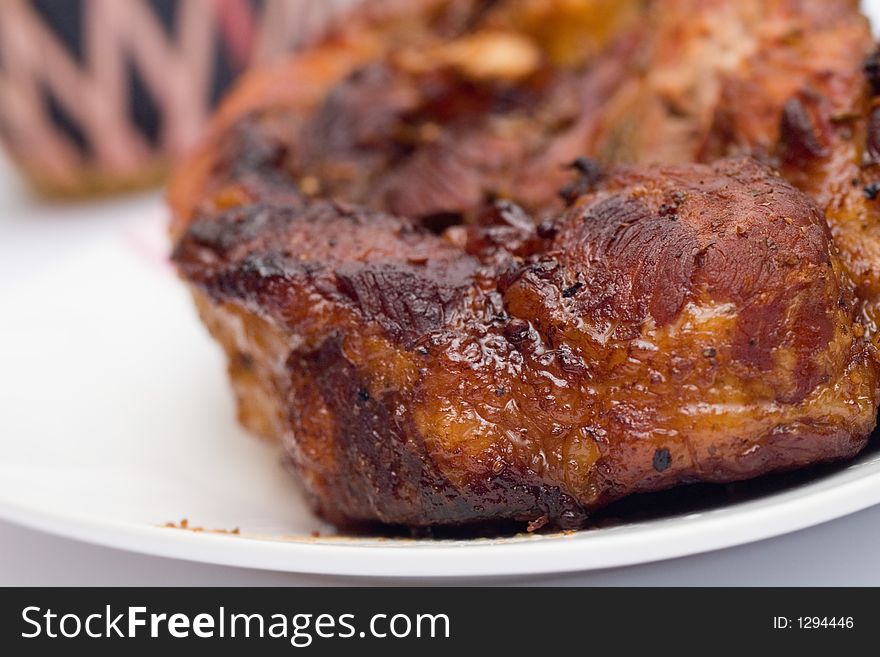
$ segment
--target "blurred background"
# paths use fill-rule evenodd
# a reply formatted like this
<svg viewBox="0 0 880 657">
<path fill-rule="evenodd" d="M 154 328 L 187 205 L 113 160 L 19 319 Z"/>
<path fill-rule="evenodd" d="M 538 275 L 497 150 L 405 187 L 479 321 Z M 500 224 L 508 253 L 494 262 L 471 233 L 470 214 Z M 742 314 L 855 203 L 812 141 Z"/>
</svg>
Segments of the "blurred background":
<svg viewBox="0 0 880 657">
<path fill-rule="evenodd" d="M 358 0 L 0 0 L 0 141 L 15 167 L 38 193 L 54 197 L 83 197 L 148 187 L 162 182 L 170 162 L 195 142 L 223 92 L 248 68 L 269 62 L 320 37 L 333 17 Z"/>
</svg>

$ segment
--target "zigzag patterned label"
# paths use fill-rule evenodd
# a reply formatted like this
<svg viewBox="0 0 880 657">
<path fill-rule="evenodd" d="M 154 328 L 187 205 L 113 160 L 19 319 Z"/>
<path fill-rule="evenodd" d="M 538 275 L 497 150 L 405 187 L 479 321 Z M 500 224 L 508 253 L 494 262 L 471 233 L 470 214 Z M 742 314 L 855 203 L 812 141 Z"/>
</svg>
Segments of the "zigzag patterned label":
<svg viewBox="0 0 880 657">
<path fill-rule="evenodd" d="M 194 142 L 223 91 L 245 68 L 268 61 L 283 52 L 302 47 L 324 30 L 333 16 L 357 0 L 63 0 L 4 0 L 0 5 L 0 135 L 16 160 L 45 177 L 71 179 L 83 165 L 120 174 L 132 173 L 158 157 L 178 154 Z"/>
</svg>

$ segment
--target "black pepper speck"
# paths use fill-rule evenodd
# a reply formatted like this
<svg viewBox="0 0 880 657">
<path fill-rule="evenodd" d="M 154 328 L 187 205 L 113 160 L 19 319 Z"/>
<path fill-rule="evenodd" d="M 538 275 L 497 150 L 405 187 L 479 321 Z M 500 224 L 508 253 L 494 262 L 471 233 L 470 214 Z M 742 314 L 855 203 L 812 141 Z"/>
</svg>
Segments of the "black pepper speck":
<svg viewBox="0 0 880 657">
<path fill-rule="evenodd" d="M 577 282 L 572 285 L 564 290 L 562 293 L 563 298 L 571 298 L 583 287 L 583 283 Z"/>
<path fill-rule="evenodd" d="M 671 464 L 671 454 L 667 448 L 658 448 L 655 452 L 653 459 L 653 466 L 656 471 L 662 472 L 669 468 Z"/>
<path fill-rule="evenodd" d="M 871 200 L 875 200 L 880 194 L 880 182 L 872 182 L 867 185 L 863 188 L 863 192 L 866 199 Z"/>
</svg>

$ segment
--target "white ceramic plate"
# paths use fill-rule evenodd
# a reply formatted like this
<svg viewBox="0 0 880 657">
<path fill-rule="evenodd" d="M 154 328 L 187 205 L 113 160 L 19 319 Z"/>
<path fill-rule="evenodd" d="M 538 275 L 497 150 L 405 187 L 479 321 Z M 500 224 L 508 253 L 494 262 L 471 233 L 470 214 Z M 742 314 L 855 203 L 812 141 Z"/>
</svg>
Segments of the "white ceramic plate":
<svg viewBox="0 0 880 657">
<path fill-rule="evenodd" d="M 880 503 L 880 439 L 850 464 L 724 488 L 698 487 L 628 504 L 651 509 L 653 517 L 628 514 L 625 521 L 574 534 L 469 540 L 419 540 L 339 537 L 310 514 L 272 446 L 252 438 L 237 427 L 221 354 L 198 322 L 187 295 L 165 262 L 164 208 L 156 197 L 69 208 L 32 205 L 0 187 L 0 517 L 32 527 L 89 542 L 145 553 L 222 564 L 309 573 L 413 577 L 521 575 L 584 570 L 646 562 L 732 546 L 804 528 Z M 190 529 L 164 527 L 187 518 Z M 865 3 L 869 14 L 877 16 L 877 3 Z"/>
<path fill-rule="evenodd" d="M 339 537 L 310 514 L 273 448 L 238 429 L 221 354 L 199 323 L 185 291 L 165 262 L 164 210 L 158 198 L 69 209 L 23 207 L 0 224 L 0 310 L 0 516 L 36 528 L 100 544 L 159 555 L 224 564 L 301 572 L 385 576 L 478 576 L 549 573 L 638 563 L 730 546 L 806 527 L 880 502 L 880 453 L 871 449 L 856 461 L 837 468 L 727 488 L 696 488 L 629 505 L 652 509 L 655 517 L 567 535 L 527 536 L 491 540 L 359 539 Z M 205 532 L 163 527 L 183 520 Z"/>
</svg>

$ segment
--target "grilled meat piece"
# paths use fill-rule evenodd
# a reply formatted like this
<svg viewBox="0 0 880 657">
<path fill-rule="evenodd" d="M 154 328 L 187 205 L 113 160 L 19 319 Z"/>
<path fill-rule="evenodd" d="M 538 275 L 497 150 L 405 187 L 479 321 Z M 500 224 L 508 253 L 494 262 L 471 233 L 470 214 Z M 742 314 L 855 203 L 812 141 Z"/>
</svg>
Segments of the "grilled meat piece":
<svg viewBox="0 0 880 657">
<path fill-rule="evenodd" d="M 631 163 L 709 161 L 727 155 L 747 153 L 777 168 L 788 180 L 814 198 L 825 213 L 846 270 L 855 282 L 867 330 L 873 337 L 880 326 L 880 204 L 876 199 L 880 184 L 880 112 L 877 107 L 877 62 L 869 26 L 854 0 L 757 1 L 689 0 L 655 3 L 648 11 L 653 28 L 642 46 L 644 75 L 632 75 L 605 102 L 600 126 L 584 152 L 605 161 Z"/>
<path fill-rule="evenodd" d="M 385 0 L 368 3 L 322 44 L 274 69 L 252 73 L 224 104 L 214 123 L 213 135 L 172 182 L 170 195 L 175 214 L 174 236 L 178 236 L 195 210 L 222 198 L 248 196 L 248 188 L 280 175 L 295 180 L 302 194 L 344 199 L 384 211 L 427 220 L 471 213 L 487 197 L 508 197 L 534 211 L 563 209 L 557 193 L 570 177 L 560 165 L 588 152 L 588 138 L 603 103 L 626 78 L 640 41 L 634 27 L 641 3 L 631 0 L 554 0 L 550 2 L 469 0 Z M 544 33 L 556 21 L 565 24 L 565 38 Z"/>
<path fill-rule="evenodd" d="M 228 99 L 215 123 L 214 136 L 174 182 L 171 195 L 177 236 L 197 205 L 206 203 L 222 190 L 240 196 L 250 180 L 282 175 L 298 180 L 304 192 L 353 201 L 396 214 L 442 223 L 469 217 L 485 198 L 508 198 L 542 217 L 562 209 L 556 192 L 569 180 L 561 166 L 584 154 L 606 164 L 684 163 L 747 153 L 781 170 L 789 180 L 812 196 L 825 211 L 847 271 L 857 284 L 869 334 L 880 324 L 880 229 L 875 188 L 880 188 L 880 121 L 861 67 L 873 47 L 869 27 L 855 0 L 743 0 L 612 1 L 602 0 L 388 0 L 368 3 L 320 46 L 276 68 L 256 72 Z"/>
<path fill-rule="evenodd" d="M 202 318 L 226 351 L 243 425 L 282 441 L 318 513 L 336 524 L 479 525 L 508 521 L 563 528 L 584 526 L 591 511 L 625 495 L 697 481 L 729 481 L 850 456 L 863 446 L 875 423 L 878 395 L 875 354 L 860 319 L 872 289 L 861 280 L 857 300 L 850 277 L 867 251 L 845 248 L 839 258 L 820 207 L 764 165 L 744 156 L 704 165 L 680 163 L 744 152 L 775 166 L 822 203 L 837 235 L 854 236 L 855 225 L 834 209 L 838 181 L 826 166 L 867 147 L 841 146 L 847 127 L 859 142 L 868 90 L 858 69 L 869 41 L 853 2 L 607 2 L 603 0 L 393 0 L 368 3 L 324 43 L 274 69 L 252 73 L 223 106 L 205 146 L 180 170 L 171 187 L 176 264 L 190 285 Z M 855 102 L 852 115 L 820 114 L 826 97 L 834 109 Z"/>
<path fill-rule="evenodd" d="M 227 350 L 247 425 L 282 439 L 319 514 L 338 524 L 373 522 L 412 526 L 469 524 L 502 520 L 541 521 L 558 528 L 583 526 L 590 510 L 626 495 L 694 481 L 730 481 L 856 454 L 873 428 L 877 403 L 875 366 L 856 319 L 857 305 L 820 211 L 808 198 L 750 159 L 715 164 L 619 170 L 606 174 L 598 187 L 541 230 L 523 221 L 496 219 L 439 237 L 413 221 L 346 204 L 268 193 L 257 200 L 195 219 L 176 248 L 175 260 L 194 289 L 207 324 Z M 500 229 L 522 233 L 514 254 L 490 234 Z"/>
</svg>

